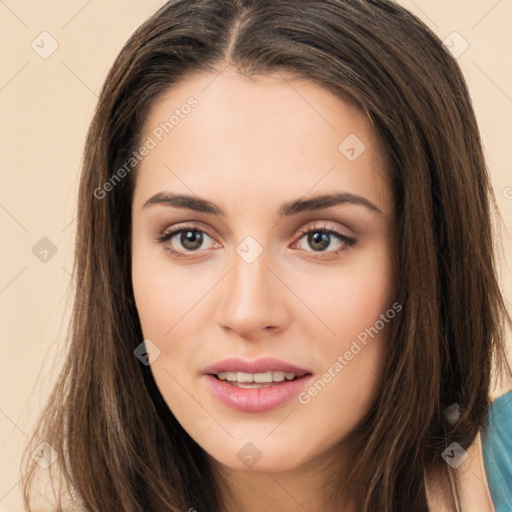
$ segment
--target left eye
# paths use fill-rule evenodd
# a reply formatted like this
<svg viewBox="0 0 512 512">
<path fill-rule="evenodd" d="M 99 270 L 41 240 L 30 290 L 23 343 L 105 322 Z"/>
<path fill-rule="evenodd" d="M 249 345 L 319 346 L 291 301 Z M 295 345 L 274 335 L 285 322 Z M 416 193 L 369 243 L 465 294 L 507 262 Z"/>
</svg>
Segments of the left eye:
<svg viewBox="0 0 512 512">
<path fill-rule="evenodd" d="M 301 232 L 302 235 L 296 243 L 297 245 L 302 239 L 306 239 L 307 244 L 312 248 L 314 252 L 330 252 L 336 250 L 333 248 L 329 251 L 325 250 L 331 245 L 334 237 L 339 244 L 336 253 L 340 250 L 354 246 L 357 240 L 348 237 L 345 235 L 335 230 L 322 228 L 317 228 Z"/>
</svg>

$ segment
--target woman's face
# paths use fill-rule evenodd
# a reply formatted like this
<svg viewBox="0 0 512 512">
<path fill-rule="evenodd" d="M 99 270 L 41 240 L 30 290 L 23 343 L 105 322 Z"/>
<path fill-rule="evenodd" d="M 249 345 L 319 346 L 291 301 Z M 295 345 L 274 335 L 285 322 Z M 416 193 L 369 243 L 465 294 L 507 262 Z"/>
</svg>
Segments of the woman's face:
<svg viewBox="0 0 512 512">
<path fill-rule="evenodd" d="M 186 431 L 214 459 L 236 470 L 278 471 L 307 466 L 327 454 L 359 424 L 377 396 L 392 319 L 402 307 L 394 301 L 392 196 L 386 177 L 383 154 L 368 117 L 315 84 L 277 74 L 248 80 L 229 68 L 219 75 L 202 73 L 189 78 L 170 90 L 155 106 L 146 122 L 133 202 L 132 266 L 134 294 L 154 377 L 169 408 Z"/>
</svg>

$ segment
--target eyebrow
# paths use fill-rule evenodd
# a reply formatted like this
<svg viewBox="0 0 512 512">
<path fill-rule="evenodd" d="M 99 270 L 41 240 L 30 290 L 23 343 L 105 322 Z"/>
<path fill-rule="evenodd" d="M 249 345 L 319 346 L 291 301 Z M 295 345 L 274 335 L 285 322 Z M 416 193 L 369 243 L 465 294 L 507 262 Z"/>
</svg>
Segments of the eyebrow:
<svg viewBox="0 0 512 512">
<path fill-rule="evenodd" d="M 342 204 L 358 205 L 366 208 L 377 215 L 383 216 L 384 214 L 376 205 L 367 199 L 361 196 L 346 192 L 320 195 L 307 199 L 298 199 L 283 204 L 279 209 L 279 217 L 291 216 L 306 211 L 316 211 Z M 181 194 L 177 194 L 166 192 L 161 192 L 154 195 L 144 203 L 143 208 L 153 205 L 165 205 L 177 208 L 187 209 L 219 216 L 224 216 L 225 214 L 221 208 L 208 200 L 196 196 Z"/>
</svg>

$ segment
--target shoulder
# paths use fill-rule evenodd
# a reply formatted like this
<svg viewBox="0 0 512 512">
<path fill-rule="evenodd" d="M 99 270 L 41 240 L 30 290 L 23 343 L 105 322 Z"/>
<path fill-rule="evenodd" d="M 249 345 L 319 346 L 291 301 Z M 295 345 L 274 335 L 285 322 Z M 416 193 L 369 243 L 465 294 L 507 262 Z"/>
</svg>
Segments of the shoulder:
<svg viewBox="0 0 512 512">
<path fill-rule="evenodd" d="M 492 402 L 488 417 L 488 421 L 481 433 L 483 457 L 488 486 L 496 512 L 510 512 L 512 508 L 512 388 L 509 391 L 501 395 Z"/>
</svg>

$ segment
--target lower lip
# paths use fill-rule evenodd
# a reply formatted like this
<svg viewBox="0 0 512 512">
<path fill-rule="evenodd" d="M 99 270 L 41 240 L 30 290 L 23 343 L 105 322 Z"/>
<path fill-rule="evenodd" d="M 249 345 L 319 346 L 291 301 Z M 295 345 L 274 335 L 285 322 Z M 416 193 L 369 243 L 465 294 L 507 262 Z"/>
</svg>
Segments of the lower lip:
<svg viewBox="0 0 512 512">
<path fill-rule="evenodd" d="M 292 381 L 282 381 L 272 386 L 259 388 L 239 388 L 234 386 L 211 375 L 206 375 L 210 388 L 214 396 L 223 404 L 233 409 L 244 412 L 261 412 L 273 409 L 282 405 L 300 393 L 312 376 L 307 375 L 297 378 Z"/>
</svg>

